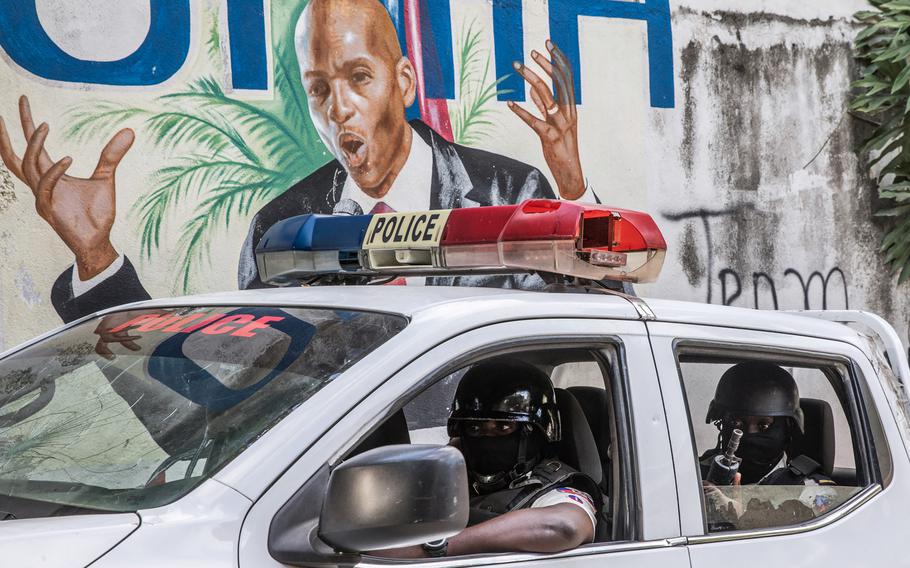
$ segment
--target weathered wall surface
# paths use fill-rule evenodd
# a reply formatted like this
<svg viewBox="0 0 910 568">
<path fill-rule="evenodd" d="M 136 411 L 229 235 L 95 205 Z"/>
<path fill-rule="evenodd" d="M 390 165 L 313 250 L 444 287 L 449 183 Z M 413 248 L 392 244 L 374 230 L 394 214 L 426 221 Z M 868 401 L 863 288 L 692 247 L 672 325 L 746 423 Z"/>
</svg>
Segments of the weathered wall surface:
<svg viewBox="0 0 910 568">
<path fill-rule="evenodd" d="M 898 288 L 877 251 L 883 229 L 872 216 L 876 195 L 854 150 L 866 126 L 845 112 L 853 68 L 851 14 L 865 6 L 861 0 L 810 3 L 701 0 L 629 2 L 547 0 L 390 0 L 388 4 L 405 51 L 421 61 L 417 71 L 424 85 L 407 116 L 422 118 L 446 138 L 518 160 L 541 171 L 557 194 L 568 186 L 554 165 L 572 163 L 572 153 L 553 156 L 539 135 L 507 106 L 511 100 L 534 112 L 528 85 L 509 65 L 516 58 L 547 79 L 529 56 L 532 49 L 545 53 L 549 37 L 565 52 L 574 72 L 580 171 L 601 202 L 650 211 L 663 229 L 671 249 L 660 282 L 640 288 L 641 294 L 764 308 L 862 308 L 881 313 L 907 336 L 908 288 Z M 27 144 L 19 124 L 18 97 L 28 95 L 36 121 L 50 124 L 46 147 L 52 160 L 73 156 L 72 176 L 90 176 L 106 142 L 122 127 L 134 129 L 137 140 L 117 169 L 113 247 L 132 261 L 144 289 L 153 296 L 236 288 L 239 256 L 253 214 L 334 157 L 313 126 L 321 120 L 301 83 L 294 33 L 304 0 L 256 1 L 36 0 L 0 5 L 0 112 L 10 132 L 11 146 L 21 157 Z M 0 166 L 0 348 L 8 347 L 60 323 L 50 299 L 54 282 L 75 257 L 58 233 L 36 213 L 33 190 Z"/>
<path fill-rule="evenodd" d="M 856 8 L 856 3 L 840 3 L 843 14 L 810 14 L 798 19 L 788 13 L 711 11 L 689 6 L 675 10 L 674 40 L 679 59 L 679 114 L 671 120 L 652 116 L 650 136 L 661 150 L 654 155 L 655 171 L 648 187 L 665 187 L 674 198 L 657 207 L 676 245 L 676 274 L 653 288 L 657 295 L 681 295 L 666 283 L 686 282 L 684 296 L 709 302 L 779 309 L 864 308 L 884 314 L 895 324 L 905 328 L 906 290 L 896 288 L 877 251 L 882 229 L 872 215 L 875 197 L 855 148 L 868 133 L 866 124 L 846 113 L 849 80 L 854 74 L 850 43 L 857 30 L 843 13 Z M 680 144 L 658 145 L 658 140 L 678 140 Z"/>
</svg>

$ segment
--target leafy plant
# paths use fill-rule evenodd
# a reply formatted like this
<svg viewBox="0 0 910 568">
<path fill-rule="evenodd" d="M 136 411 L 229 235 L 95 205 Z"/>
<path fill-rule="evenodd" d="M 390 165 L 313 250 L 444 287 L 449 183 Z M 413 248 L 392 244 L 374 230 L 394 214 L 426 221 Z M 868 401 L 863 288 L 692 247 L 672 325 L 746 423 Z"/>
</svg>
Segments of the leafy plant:
<svg viewBox="0 0 910 568">
<path fill-rule="evenodd" d="M 878 211 L 879 216 L 894 217 L 896 222 L 883 239 L 881 250 L 886 254 L 885 260 L 895 272 L 900 271 L 899 282 L 910 280 L 910 0 L 869 0 L 874 9 L 857 13 L 855 17 L 865 25 L 855 39 L 856 58 L 861 65 L 861 78 L 852 85 L 861 92 L 851 102 L 851 110 L 867 115 L 877 126 L 873 134 L 865 143 L 861 150 L 871 156 L 871 166 L 876 173 L 879 197 L 892 202 L 892 207 Z"/>
<path fill-rule="evenodd" d="M 210 244 L 218 228 L 230 229 L 232 220 L 277 196 L 325 162 L 329 156 L 312 125 L 306 106 L 306 95 L 300 80 L 293 43 L 294 25 L 305 2 L 298 3 L 272 21 L 284 21 L 275 26 L 280 30 L 274 51 L 274 98 L 270 101 L 245 101 L 225 93 L 217 79 L 210 75 L 202 76 L 191 82 L 184 90 L 158 97 L 150 108 L 132 107 L 100 100 L 71 110 L 68 135 L 77 140 L 97 138 L 133 120 L 142 119 L 141 135 L 166 155 L 174 156 L 153 175 L 155 186 L 138 200 L 131 212 L 140 219 L 142 255 L 147 259 L 159 250 L 163 225 L 176 214 L 177 205 L 192 197 L 197 200 L 192 213 L 183 223 L 177 250 L 181 291 L 188 292 L 194 270 L 208 258 Z M 215 16 L 206 39 L 207 51 L 215 68 L 220 64 L 220 39 Z"/>
<path fill-rule="evenodd" d="M 499 85 L 510 75 L 505 75 L 491 82 L 490 65 L 491 61 L 490 50 L 484 47 L 481 39 L 482 29 L 477 24 L 476 20 L 472 20 L 467 26 L 462 25 L 462 32 L 458 38 L 456 47 L 459 59 L 459 73 L 458 77 L 459 95 L 458 103 L 451 117 L 454 138 L 457 143 L 467 145 L 476 144 L 486 136 L 494 125 L 490 117 L 493 111 L 487 104 L 499 95 L 511 92 L 510 90 L 499 90 Z"/>
</svg>

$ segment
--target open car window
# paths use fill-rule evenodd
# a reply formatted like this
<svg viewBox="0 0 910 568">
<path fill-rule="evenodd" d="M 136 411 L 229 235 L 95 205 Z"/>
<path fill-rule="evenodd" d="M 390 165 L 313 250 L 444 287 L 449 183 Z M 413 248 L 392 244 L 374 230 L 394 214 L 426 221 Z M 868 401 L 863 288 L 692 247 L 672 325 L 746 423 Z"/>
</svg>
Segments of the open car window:
<svg viewBox="0 0 910 568">
<path fill-rule="evenodd" d="M 172 502 L 209 477 L 282 418 L 353 364 L 406 327 L 403 317 L 368 312 L 315 309 L 260 307 L 186 307 L 169 309 L 124 311 L 81 323 L 0 361 L 0 510 L 22 518 L 100 511 L 123 512 L 160 506 Z"/>
<path fill-rule="evenodd" d="M 596 528 L 596 543 L 630 539 L 629 517 L 630 498 L 624 494 L 629 489 L 630 477 L 622 473 L 629 464 L 629 456 L 621 455 L 618 439 L 630 434 L 627 428 L 619 426 L 612 390 L 619 386 L 619 346 L 605 345 L 599 349 L 583 348 L 559 348 L 512 352 L 486 358 L 433 380 L 430 385 L 406 402 L 401 410 L 395 413 L 359 444 L 349 455 L 354 455 L 379 446 L 404 443 L 453 445 L 459 447 L 459 438 L 449 438 L 447 424 L 456 390 L 466 372 L 474 365 L 499 358 L 520 360 L 532 364 L 549 376 L 554 387 L 562 428 L 562 440 L 548 449 L 548 455 L 591 477 L 602 492 Z"/>
<path fill-rule="evenodd" d="M 851 366 L 842 361 L 822 361 L 755 353 L 705 355 L 707 348 L 688 354 L 683 346 L 678 354 L 678 363 L 690 417 L 694 452 L 702 479 L 705 523 L 708 533 L 774 528 L 797 525 L 816 519 L 842 506 L 865 488 L 877 482 L 879 468 L 870 449 L 875 444 L 867 420 L 874 420 L 863 405 L 863 394 Z M 746 400 L 748 388 L 733 381 L 723 404 L 712 411 L 712 400 L 721 400 L 718 389 L 724 375 L 737 365 L 760 361 L 783 370 L 792 377 L 798 391 L 798 415 L 802 420 L 800 428 L 794 418 L 781 416 L 762 418 L 757 411 L 754 417 L 743 421 L 735 418 L 748 413 L 731 411 L 726 407 L 738 404 L 743 408 L 755 408 Z M 731 423 L 742 428 L 746 441 L 752 428 L 751 450 L 742 444 L 736 451 L 736 458 L 745 460 L 739 465 L 740 478 L 737 483 L 718 482 L 711 470 L 713 463 L 727 448 Z M 784 453 L 760 466 L 748 456 L 760 455 L 756 445 L 762 443 L 761 428 L 767 428 L 769 433 L 784 426 Z"/>
</svg>

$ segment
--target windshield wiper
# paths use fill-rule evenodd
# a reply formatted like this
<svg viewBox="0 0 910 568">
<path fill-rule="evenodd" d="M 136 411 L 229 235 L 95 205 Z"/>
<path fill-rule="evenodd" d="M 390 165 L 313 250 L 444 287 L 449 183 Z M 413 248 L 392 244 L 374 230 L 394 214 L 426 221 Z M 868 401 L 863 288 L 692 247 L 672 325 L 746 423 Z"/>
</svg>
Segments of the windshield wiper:
<svg viewBox="0 0 910 568">
<path fill-rule="evenodd" d="M 0 521 L 13 520 L 15 520 L 17 517 L 13 514 L 9 512 L 0 510 Z"/>
</svg>

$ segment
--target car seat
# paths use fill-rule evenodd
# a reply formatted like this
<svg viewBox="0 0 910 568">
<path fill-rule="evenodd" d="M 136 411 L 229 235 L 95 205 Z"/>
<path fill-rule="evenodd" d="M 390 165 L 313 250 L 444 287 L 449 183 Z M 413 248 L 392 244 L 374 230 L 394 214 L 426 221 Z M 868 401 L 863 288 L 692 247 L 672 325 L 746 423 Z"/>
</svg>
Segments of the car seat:
<svg viewBox="0 0 910 568">
<path fill-rule="evenodd" d="M 609 538 L 611 531 L 611 513 L 608 494 L 604 489 L 605 477 L 595 439 L 582 406 L 570 390 L 556 388 L 555 392 L 562 430 L 562 438 L 559 444 L 558 456 L 561 461 L 592 478 L 601 489 L 603 497 L 600 507 L 601 513 L 595 534 L 595 541 L 602 541 Z"/>
<path fill-rule="evenodd" d="M 610 478 L 612 471 L 610 448 L 611 438 L 608 417 L 608 401 L 606 391 L 601 388 L 586 386 L 575 386 L 567 389 L 580 404 L 594 438 L 597 450 L 600 457 L 603 480 L 601 487 L 605 494 L 611 491 Z"/>
<path fill-rule="evenodd" d="M 833 414 L 831 407 L 828 402 L 818 399 L 800 398 L 800 406 L 804 415 L 804 432 L 802 436 L 797 436 L 792 447 L 792 458 L 803 454 L 821 465 L 820 473 L 831 477 L 834 467 L 835 447 L 835 432 Z"/>
</svg>

